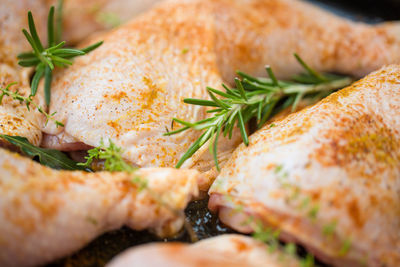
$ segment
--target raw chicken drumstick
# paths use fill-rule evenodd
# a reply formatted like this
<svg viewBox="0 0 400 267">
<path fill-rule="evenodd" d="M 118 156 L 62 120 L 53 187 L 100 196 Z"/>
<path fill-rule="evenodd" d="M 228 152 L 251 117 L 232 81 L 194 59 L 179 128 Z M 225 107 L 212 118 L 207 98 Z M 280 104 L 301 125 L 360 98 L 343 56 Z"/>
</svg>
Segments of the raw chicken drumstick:
<svg viewBox="0 0 400 267">
<path fill-rule="evenodd" d="M 103 172 L 93 173 L 58 171 L 50 169 L 17 154 L 0 149 L 0 266 L 36 266 L 69 254 L 79 249 L 104 232 L 126 225 L 136 230 L 150 229 L 161 236 L 175 234 L 183 225 L 183 211 L 188 203 L 198 192 L 197 186 L 198 172 L 191 170 L 180 170 L 165 168 L 141 169 L 132 174 L 124 173 L 109 173 Z"/>
<path fill-rule="evenodd" d="M 137 266 L 156 267 L 160 266 L 167 267 L 195 267 L 199 266 L 216 267 L 258 267 L 262 266 L 275 267 L 296 267 L 300 266 L 299 262 L 290 255 L 283 254 L 282 251 L 277 250 L 270 252 L 267 245 L 250 237 L 232 234 L 228 234 L 206 239 L 190 245 L 186 244 L 174 243 L 162 244 L 158 243 L 144 245 L 130 249 L 120 254 L 107 265 L 107 267 L 133 267 Z"/>
<path fill-rule="evenodd" d="M 218 211 L 222 221 L 240 232 L 251 232 L 252 228 L 242 223 L 250 216 L 256 218 L 264 224 L 282 230 L 282 239 L 300 242 L 317 257 L 336 266 L 400 266 L 400 65 L 391 65 L 371 74 L 347 88 L 335 93 L 309 108 L 274 122 L 275 127 L 266 126 L 251 136 L 249 146 L 240 145 L 215 181 L 209 192 L 210 196 L 209 206 L 211 210 Z M 238 214 L 238 207 L 245 212 Z"/>
<path fill-rule="evenodd" d="M 343 72 L 360 76 L 385 64 L 400 61 L 400 38 L 394 24 L 373 26 L 347 21 L 300 1 L 288 0 L 173 0 L 164 2 L 131 22 L 93 40 L 104 40 L 104 44 L 88 55 L 77 59 L 71 67 L 56 74 L 52 86 L 50 113 L 57 111 L 56 119 L 65 124 L 65 128 L 56 128 L 52 123 L 44 128 L 46 135 L 43 146 L 66 150 L 77 150 L 91 146 L 98 146 L 101 140 L 111 139 L 119 146 L 125 149 L 124 158 L 139 166 L 174 166 L 189 147 L 199 136 L 200 132 L 192 130 L 171 136 L 162 136 L 165 132 L 178 129 L 179 125 L 170 123 L 173 117 L 193 122 L 206 118 L 206 108 L 182 103 L 184 98 L 208 98 L 206 86 L 218 88 L 223 81 L 232 82 L 236 68 L 255 75 L 265 72 L 264 64 L 270 64 L 281 77 L 287 77 L 301 70 L 292 54 L 296 52 L 313 67 L 322 71 Z M 182 166 L 193 167 L 205 172 L 215 165 L 206 145 Z M 221 139 L 219 153 L 220 161 L 225 161 L 240 140 L 239 136 L 229 142 Z"/>
</svg>

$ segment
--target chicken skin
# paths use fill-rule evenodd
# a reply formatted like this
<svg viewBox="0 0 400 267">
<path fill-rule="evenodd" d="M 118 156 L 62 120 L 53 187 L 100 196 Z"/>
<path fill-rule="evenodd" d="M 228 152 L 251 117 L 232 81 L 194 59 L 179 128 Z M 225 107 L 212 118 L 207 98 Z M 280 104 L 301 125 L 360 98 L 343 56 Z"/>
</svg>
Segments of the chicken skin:
<svg viewBox="0 0 400 267">
<path fill-rule="evenodd" d="M 218 211 L 221 220 L 233 228 L 242 232 L 251 232 L 252 228 L 242 223 L 250 216 L 256 218 L 266 225 L 280 229 L 284 240 L 296 241 L 302 244 L 322 260 L 337 266 L 400 266 L 400 65 L 391 65 L 371 74 L 347 88 L 335 93 L 311 107 L 274 122 L 275 127 L 267 125 L 250 137 L 249 147 L 242 145 L 234 152 L 232 157 L 222 170 L 210 190 L 209 208 L 214 211 Z M 235 212 L 239 208 L 245 212 Z"/>
<path fill-rule="evenodd" d="M 266 244 L 246 236 L 231 234 L 228 234 L 206 239 L 190 245 L 177 243 L 161 244 L 149 244 L 127 250 L 110 262 L 106 267 L 132 267 L 137 266 L 156 267 L 160 266 L 169 267 L 195 267 L 199 266 L 216 267 L 257 267 L 261 266 L 276 267 L 295 267 L 300 266 L 299 262 L 290 255 L 285 255 L 280 251 L 269 252 Z"/>
<path fill-rule="evenodd" d="M 45 117 L 41 114 L 32 106 L 29 111 L 25 104 L 13 99 L 8 96 L 4 96 L 1 102 L 0 109 L 0 134 L 15 136 L 20 136 L 28 138 L 29 142 L 37 146 L 39 146 L 42 141 L 42 133 L 41 129 L 44 125 L 45 121 Z M 26 82 L 29 80 L 23 77 L 26 73 L 20 71 L 5 64 L 0 64 L 0 88 L 4 89 L 13 82 L 18 82 L 18 83 L 9 87 L 9 90 L 13 92 L 18 91 L 21 96 L 28 97 L 30 93 L 29 84 Z M 7 147 L 10 145 L 4 140 L 0 138 L 0 146 Z M 41 103 L 42 97 L 35 97 L 34 99 L 37 104 Z"/>
<path fill-rule="evenodd" d="M 44 1 L 36 1 L 20 0 L 16 1 L 8 0 L 2 0 L 0 11 L 0 88 L 4 88 L 11 83 L 16 82 L 17 84 L 8 88 L 13 92 L 17 91 L 23 96 L 28 97 L 30 93 L 29 83 L 30 69 L 20 67 L 17 63 L 17 55 L 22 52 L 29 50 L 29 45 L 21 31 L 22 28 L 28 28 L 27 15 L 27 10 L 32 10 L 38 19 L 36 25 L 39 33 L 46 33 L 46 19 L 48 10 L 45 6 Z M 0 134 L 14 135 L 26 137 L 33 144 L 39 146 L 42 141 L 42 128 L 46 119 L 34 108 L 27 110 L 25 104 L 12 100 L 9 96 L 4 96 L 0 108 Z M 41 96 L 42 92 L 34 99 L 37 104 L 42 105 Z M 9 146 L 2 140 L 0 140 L 0 146 Z"/>
<path fill-rule="evenodd" d="M 293 51 L 299 53 L 310 65 L 318 70 L 362 75 L 387 63 L 400 61 L 400 41 L 394 25 L 371 26 L 342 19 L 303 2 L 290 0 L 229 0 L 188 0 L 164 2 L 131 22 L 91 41 L 104 40 L 104 44 L 87 56 L 77 59 L 72 67 L 57 74 L 52 85 L 51 113 L 57 111 L 56 119 L 65 124 L 65 128 L 57 128 L 50 124 L 43 129 L 47 133 L 43 146 L 67 150 L 80 149 L 76 144 L 81 143 L 82 147 L 99 145 L 100 141 L 111 139 L 125 150 L 124 157 L 132 163 L 141 166 L 174 166 L 189 147 L 199 136 L 200 132 L 191 130 L 172 136 L 164 136 L 165 132 L 178 129 L 178 125 L 171 124 L 171 119 L 175 117 L 192 122 L 206 118 L 206 108 L 182 103 L 184 98 L 209 98 L 205 86 L 219 88 L 223 81 L 232 82 L 236 68 L 255 75 L 265 72 L 264 63 L 270 64 L 281 77 L 287 77 L 301 70 L 292 55 Z M 206 171 L 214 165 L 206 145 L 182 166 Z M 220 161 L 224 162 L 241 139 L 235 137 L 231 142 L 220 140 Z"/>
<path fill-rule="evenodd" d="M 109 173 L 103 172 L 93 173 L 58 171 L 50 169 L 17 154 L 0 149 L 0 266 L 36 266 L 69 254 L 79 249 L 104 232 L 115 229 L 125 225 L 137 230 L 148 229 L 161 236 L 175 234 L 182 227 L 184 220 L 183 211 L 187 204 L 198 191 L 197 187 L 198 173 L 192 170 L 162 169 L 140 169 L 132 174 L 124 173 Z"/>
<path fill-rule="evenodd" d="M 17 67 L 17 55 L 22 52 L 26 52 L 30 47 L 21 31 L 24 28 L 28 28 L 27 12 L 31 10 L 37 19 L 36 24 L 40 38 L 45 40 L 46 26 L 48 9 L 45 4 L 45 0 L 38 0 L 34 1 L 26 0 L 1 0 L 0 17 L 0 65 L 6 64 L 10 67 Z"/>
</svg>

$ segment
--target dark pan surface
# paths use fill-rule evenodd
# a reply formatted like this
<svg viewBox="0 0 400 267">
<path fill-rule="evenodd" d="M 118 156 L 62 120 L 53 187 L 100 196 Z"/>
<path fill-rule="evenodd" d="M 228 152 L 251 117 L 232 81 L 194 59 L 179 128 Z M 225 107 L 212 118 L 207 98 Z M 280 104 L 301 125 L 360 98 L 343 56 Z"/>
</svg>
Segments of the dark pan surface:
<svg viewBox="0 0 400 267">
<path fill-rule="evenodd" d="M 127 228 L 123 228 L 118 230 L 107 233 L 101 236 L 89 244 L 84 248 L 75 254 L 48 265 L 48 267 L 64 266 L 73 267 L 77 266 L 82 267 L 91 267 L 104 266 L 110 259 L 124 250 L 130 247 L 150 242 L 160 242 L 173 241 L 190 242 L 190 238 L 187 232 L 184 231 L 174 238 L 167 240 L 161 240 L 152 234 L 145 231 L 137 232 Z M 362 21 L 370 23 L 378 23 L 384 21 L 400 19 L 400 0 L 310 0 L 310 1 L 339 15 L 357 21 Z M 221 224 L 216 217 L 207 210 L 207 200 L 192 202 L 186 210 L 186 215 L 199 239 L 203 239 L 209 237 L 225 233 L 233 232 Z"/>
</svg>

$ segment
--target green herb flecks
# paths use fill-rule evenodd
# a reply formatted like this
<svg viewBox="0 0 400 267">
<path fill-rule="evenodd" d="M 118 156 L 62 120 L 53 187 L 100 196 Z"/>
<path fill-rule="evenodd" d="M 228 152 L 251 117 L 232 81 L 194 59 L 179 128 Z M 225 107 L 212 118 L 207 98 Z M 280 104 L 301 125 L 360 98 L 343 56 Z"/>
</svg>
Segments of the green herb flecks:
<svg viewBox="0 0 400 267">
<path fill-rule="evenodd" d="M 225 91 L 207 87 L 207 91 L 211 100 L 187 98 L 183 101 L 188 104 L 212 107 L 207 112 L 214 115 L 210 117 L 193 123 L 184 121 L 174 117 L 172 120 L 184 126 L 176 131 L 169 131 L 163 135 L 169 136 L 180 133 L 191 128 L 197 130 L 204 131 L 198 140 L 193 143 L 188 150 L 181 158 L 176 166 L 178 168 L 198 150 L 209 141 L 209 149 L 213 156 L 217 169 L 219 169 L 217 154 L 217 145 L 218 139 L 221 133 L 225 136 L 232 137 L 233 130 L 236 125 L 240 130 L 243 141 L 245 145 L 249 144 L 246 126 L 250 119 L 256 118 L 258 123 L 258 128 L 262 127 L 271 116 L 290 106 L 295 110 L 300 101 L 304 98 L 308 97 L 320 99 L 338 89 L 345 87 L 351 83 L 351 78 L 326 74 L 321 74 L 309 67 L 300 57 L 295 54 L 296 58 L 303 67 L 306 73 L 293 77 L 293 81 L 279 81 L 270 67 L 266 66 L 266 71 L 270 78 L 257 78 L 239 71 L 238 73 L 242 79 L 235 78 L 236 88 L 230 88 L 223 84 Z"/>
<path fill-rule="evenodd" d="M 334 233 L 336 229 L 337 223 L 338 222 L 334 221 L 328 224 L 323 227 L 323 235 L 328 236 L 326 237 L 331 237 Z"/>
<path fill-rule="evenodd" d="M 75 161 L 71 160 L 68 156 L 58 150 L 48 149 L 37 147 L 33 145 L 29 142 L 27 138 L 18 136 L 0 135 L 0 137 L 4 139 L 14 145 L 20 148 L 21 151 L 28 156 L 33 157 L 38 157 L 39 162 L 43 165 L 47 166 L 54 169 L 73 170 L 84 170 L 89 171 L 88 169 L 82 166 L 78 165 Z"/>
<path fill-rule="evenodd" d="M 305 258 L 300 260 L 300 266 L 303 267 L 313 267 L 315 264 L 314 260 L 314 256 L 310 254 L 307 254 Z"/>
<path fill-rule="evenodd" d="M 14 92 L 9 90 L 12 85 L 18 84 L 16 82 L 8 84 L 5 88 L 0 88 L 1 93 L 0 94 L 0 105 L 2 105 L 2 101 L 4 97 L 4 96 L 8 96 L 15 100 L 20 101 L 20 103 L 25 103 L 26 106 L 29 112 L 31 104 L 34 108 L 35 108 L 46 117 L 45 126 L 49 121 L 53 121 L 56 125 L 57 127 L 59 126 L 63 127 L 65 125 L 64 124 L 54 119 L 56 112 L 51 113 L 53 114 L 48 114 L 42 107 L 35 103 L 32 99 L 33 96 L 31 94 L 29 97 L 25 97 L 21 95 L 18 91 L 18 90 Z"/>
<path fill-rule="evenodd" d="M 96 17 L 96 20 L 102 24 L 109 28 L 113 28 L 118 26 L 122 24 L 122 20 L 121 19 L 117 14 L 110 12 L 99 12 Z"/>
<path fill-rule="evenodd" d="M 122 154 L 122 149 L 115 144 L 114 144 L 110 138 L 108 147 L 104 143 L 102 139 L 100 142 L 100 146 L 96 147 L 92 149 L 88 150 L 88 156 L 85 157 L 86 161 L 85 163 L 79 163 L 80 166 L 91 167 L 93 160 L 104 160 L 104 170 L 112 172 L 121 172 L 123 171 L 131 173 L 138 169 L 132 166 L 123 159 Z"/>
<path fill-rule="evenodd" d="M 278 249 L 280 245 L 279 240 L 280 231 L 278 230 L 274 230 L 268 227 L 264 227 L 262 223 L 258 222 L 260 223 L 255 224 L 254 229 L 254 231 L 252 235 L 253 238 L 269 245 L 269 252 L 273 252 Z"/>
<path fill-rule="evenodd" d="M 35 96 L 37 92 L 39 81 L 44 77 L 45 80 L 44 85 L 44 91 L 45 101 L 48 106 L 50 104 L 51 92 L 52 71 L 53 71 L 55 67 L 65 67 L 72 64 L 71 58 L 84 55 L 100 46 L 103 42 L 101 41 L 83 49 L 78 49 L 64 48 L 65 44 L 65 41 L 56 43 L 56 41 L 60 36 L 60 32 L 61 25 L 59 21 L 58 22 L 55 30 L 54 23 L 54 7 L 51 7 L 49 12 L 47 28 L 48 36 L 48 41 L 47 48 L 45 48 L 39 38 L 32 14 L 29 10 L 28 15 L 29 32 L 25 29 L 21 30 L 34 51 L 22 53 L 17 56 L 19 60 L 18 64 L 24 67 L 35 67 L 35 72 L 32 79 L 31 86 L 31 95 Z M 62 10 L 60 6 L 58 10 Z"/>
<path fill-rule="evenodd" d="M 140 192 L 148 187 L 148 183 L 147 180 L 144 179 L 139 176 L 136 176 L 130 181 L 134 184 L 138 186 L 138 191 Z"/>
<path fill-rule="evenodd" d="M 351 247 L 351 241 L 350 239 L 346 239 L 343 243 L 341 248 L 339 252 L 339 256 L 345 256 L 349 251 Z"/>
</svg>

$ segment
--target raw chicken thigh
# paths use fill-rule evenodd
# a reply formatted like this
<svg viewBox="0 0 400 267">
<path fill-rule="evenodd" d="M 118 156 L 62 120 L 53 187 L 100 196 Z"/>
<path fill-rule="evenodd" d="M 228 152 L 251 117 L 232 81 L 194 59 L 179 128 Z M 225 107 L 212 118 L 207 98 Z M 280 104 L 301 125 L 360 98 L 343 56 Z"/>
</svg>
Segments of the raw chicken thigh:
<svg viewBox="0 0 400 267">
<path fill-rule="evenodd" d="M 251 232 L 252 228 L 242 223 L 250 216 L 258 219 L 264 224 L 282 230 L 282 239 L 298 241 L 321 259 L 336 266 L 400 266 L 400 65 L 391 65 L 371 74 L 349 87 L 331 95 L 314 106 L 274 122 L 275 127 L 266 126 L 251 136 L 249 147 L 242 145 L 234 152 L 232 157 L 225 166 L 209 191 L 210 197 L 209 208 L 218 212 L 222 222 L 242 232 Z M 239 206 L 243 213 L 236 212 Z"/>
</svg>

